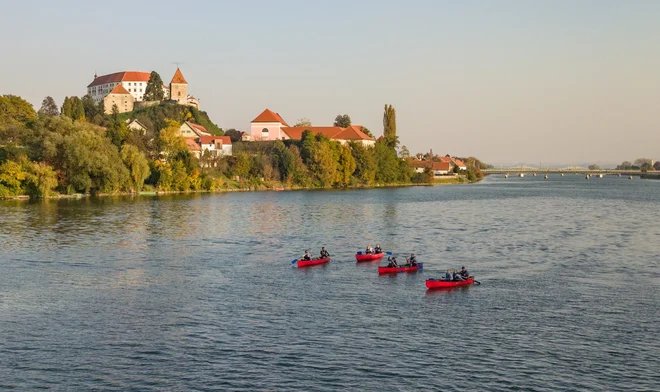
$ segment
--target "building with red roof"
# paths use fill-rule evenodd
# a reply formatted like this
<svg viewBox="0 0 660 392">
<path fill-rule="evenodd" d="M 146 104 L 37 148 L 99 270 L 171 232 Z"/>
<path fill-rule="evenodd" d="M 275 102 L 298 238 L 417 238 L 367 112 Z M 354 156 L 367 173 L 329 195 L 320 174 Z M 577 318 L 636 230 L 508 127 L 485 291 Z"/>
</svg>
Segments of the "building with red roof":
<svg viewBox="0 0 660 392">
<path fill-rule="evenodd" d="M 95 103 L 99 103 L 118 86 L 122 86 L 133 98 L 133 102 L 143 102 L 147 84 L 150 78 L 151 72 L 129 71 L 124 71 L 100 76 L 94 75 L 94 79 L 87 87 L 87 94 L 91 96 Z M 163 85 L 164 100 L 173 100 L 182 105 L 194 106 L 199 109 L 199 100 L 189 95 L 187 81 L 178 67 L 168 87 Z M 112 109 L 105 107 L 106 112 Z"/>
<path fill-rule="evenodd" d="M 364 132 L 364 127 L 357 125 L 352 125 L 345 128 L 334 126 L 322 126 L 294 127 L 289 126 L 283 118 L 279 114 L 268 109 L 266 109 L 251 122 L 250 133 L 250 137 L 256 141 L 289 140 L 289 139 L 300 140 L 304 131 L 308 130 L 314 134 L 323 134 L 332 140 L 336 140 L 343 144 L 352 141 L 357 141 L 369 146 L 375 145 L 375 140 Z"/>
<path fill-rule="evenodd" d="M 134 98 L 121 84 L 117 84 L 103 99 L 104 105 L 104 109 L 106 114 L 111 114 L 114 106 L 116 106 L 119 112 L 120 113 L 129 112 L 133 110 L 134 104 Z"/>
</svg>

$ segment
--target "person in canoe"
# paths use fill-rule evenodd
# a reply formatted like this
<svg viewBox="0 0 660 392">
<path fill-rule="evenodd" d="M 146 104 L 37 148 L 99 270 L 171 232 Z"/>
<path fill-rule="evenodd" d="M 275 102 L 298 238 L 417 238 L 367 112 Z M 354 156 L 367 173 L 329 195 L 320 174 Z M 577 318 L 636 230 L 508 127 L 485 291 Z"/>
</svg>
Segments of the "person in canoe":
<svg viewBox="0 0 660 392">
<path fill-rule="evenodd" d="M 303 260 L 308 261 L 312 259 L 312 258 L 311 254 L 309 250 L 305 250 L 305 252 L 303 256 L 302 256 L 300 260 Z"/>
<path fill-rule="evenodd" d="M 461 275 L 457 270 L 454 270 L 453 274 L 454 278 L 454 281 L 463 281 L 464 279 Z"/>
<path fill-rule="evenodd" d="M 454 280 L 453 279 L 453 275 L 450 269 L 448 269 L 447 272 L 444 277 L 443 280 L 450 281 Z"/>
<path fill-rule="evenodd" d="M 464 279 L 468 279 L 469 277 L 469 273 L 465 266 L 464 265 L 461 269 L 460 273 L 459 271 L 460 276 Z"/>
<path fill-rule="evenodd" d="M 417 266 L 417 261 L 415 256 L 412 252 L 409 258 L 406 259 L 407 261 L 406 267 L 413 267 Z"/>
<path fill-rule="evenodd" d="M 329 252 L 324 248 L 326 247 L 322 247 L 321 251 L 320 252 L 320 257 L 318 258 L 322 259 L 325 258 L 330 257 L 330 256 Z"/>
<path fill-rule="evenodd" d="M 365 253 L 365 254 L 370 255 L 368 254 L 372 254 L 374 253 L 371 247 L 372 246 L 367 246 Z"/>
<path fill-rule="evenodd" d="M 377 254 L 383 253 L 382 249 L 378 243 L 374 249 L 374 253 Z"/>
<path fill-rule="evenodd" d="M 398 265 L 396 261 L 396 257 L 388 257 L 388 268 L 398 268 Z"/>
</svg>

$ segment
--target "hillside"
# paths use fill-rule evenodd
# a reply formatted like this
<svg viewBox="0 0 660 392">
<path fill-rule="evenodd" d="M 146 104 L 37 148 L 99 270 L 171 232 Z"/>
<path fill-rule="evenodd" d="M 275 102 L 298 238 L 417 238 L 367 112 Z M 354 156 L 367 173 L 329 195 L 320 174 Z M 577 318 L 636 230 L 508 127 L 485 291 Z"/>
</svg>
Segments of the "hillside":
<svg viewBox="0 0 660 392">
<path fill-rule="evenodd" d="M 164 102 L 158 105 L 146 107 L 142 107 L 130 112 L 120 114 L 120 119 L 124 120 L 129 119 L 136 119 L 146 127 L 155 133 L 160 130 L 167 127 L 167 120 L 174 120 L 180 123 L 187 121 L 198 124 L 204 127 L 211 133 L 215 135 L 222 135 L 224 134 L 221 128 L 211 121 L 207 113 L 190 106 L 179 105 L 171 102 Z"/>
</svg>

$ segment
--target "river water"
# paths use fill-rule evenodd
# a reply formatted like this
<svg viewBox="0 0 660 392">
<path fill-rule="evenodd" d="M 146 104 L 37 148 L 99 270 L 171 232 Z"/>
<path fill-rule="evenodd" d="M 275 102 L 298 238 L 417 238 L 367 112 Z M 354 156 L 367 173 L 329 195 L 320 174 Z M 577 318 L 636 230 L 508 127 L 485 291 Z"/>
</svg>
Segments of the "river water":
<svg viewBox="0 0 660 392">
<path fill-rule="evenodd" d="M 486 391 L 629 390 L 660 390 L 660 181 L 607 177 L 603 179 L 553 175 L 549 179 L 488 177 L 480 184 L 364 190 L 212 194 L 164 197 L 108 198 L 35 202 L 0 200 L 0 389 L 109 390 L 226 390 L 355 391 L 476 390 Z M 378 277 L 375 264 L 355 264 L 354 253 L 376 243 L 400 256 L 415 251 L 425 270 L 415 274 Z M 466 288 L 426 292 L 425 279 L 464 265 L 483 284 Z M 298 270 L 290 264 L 305 248 L 317 253 L 322 245 L 330 251 L 334 261 L 324 266 Z"/>
</svg>

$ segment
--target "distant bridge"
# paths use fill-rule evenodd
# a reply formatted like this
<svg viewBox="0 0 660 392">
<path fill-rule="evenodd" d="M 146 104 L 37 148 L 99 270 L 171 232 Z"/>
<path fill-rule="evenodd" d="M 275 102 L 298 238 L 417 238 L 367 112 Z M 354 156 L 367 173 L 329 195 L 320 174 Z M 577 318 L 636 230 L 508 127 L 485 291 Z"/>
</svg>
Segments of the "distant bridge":
<svg viewBox="0 0 660 392">
<path fill-rule="evenodd" d="M 644 174 L 641 170 L 619 170 L 609 169 L 593 170 L 586 168 L 577 167 L 559 168 L 541 168 L 522 167 L 518 168 L 487 169 L 482 171 L 485 175 L 498 174 L 506 174 L 510 175 L 525 174 L 562 174 L 605 175 L 614 175 L 637 176 Z"/>
</svg>

